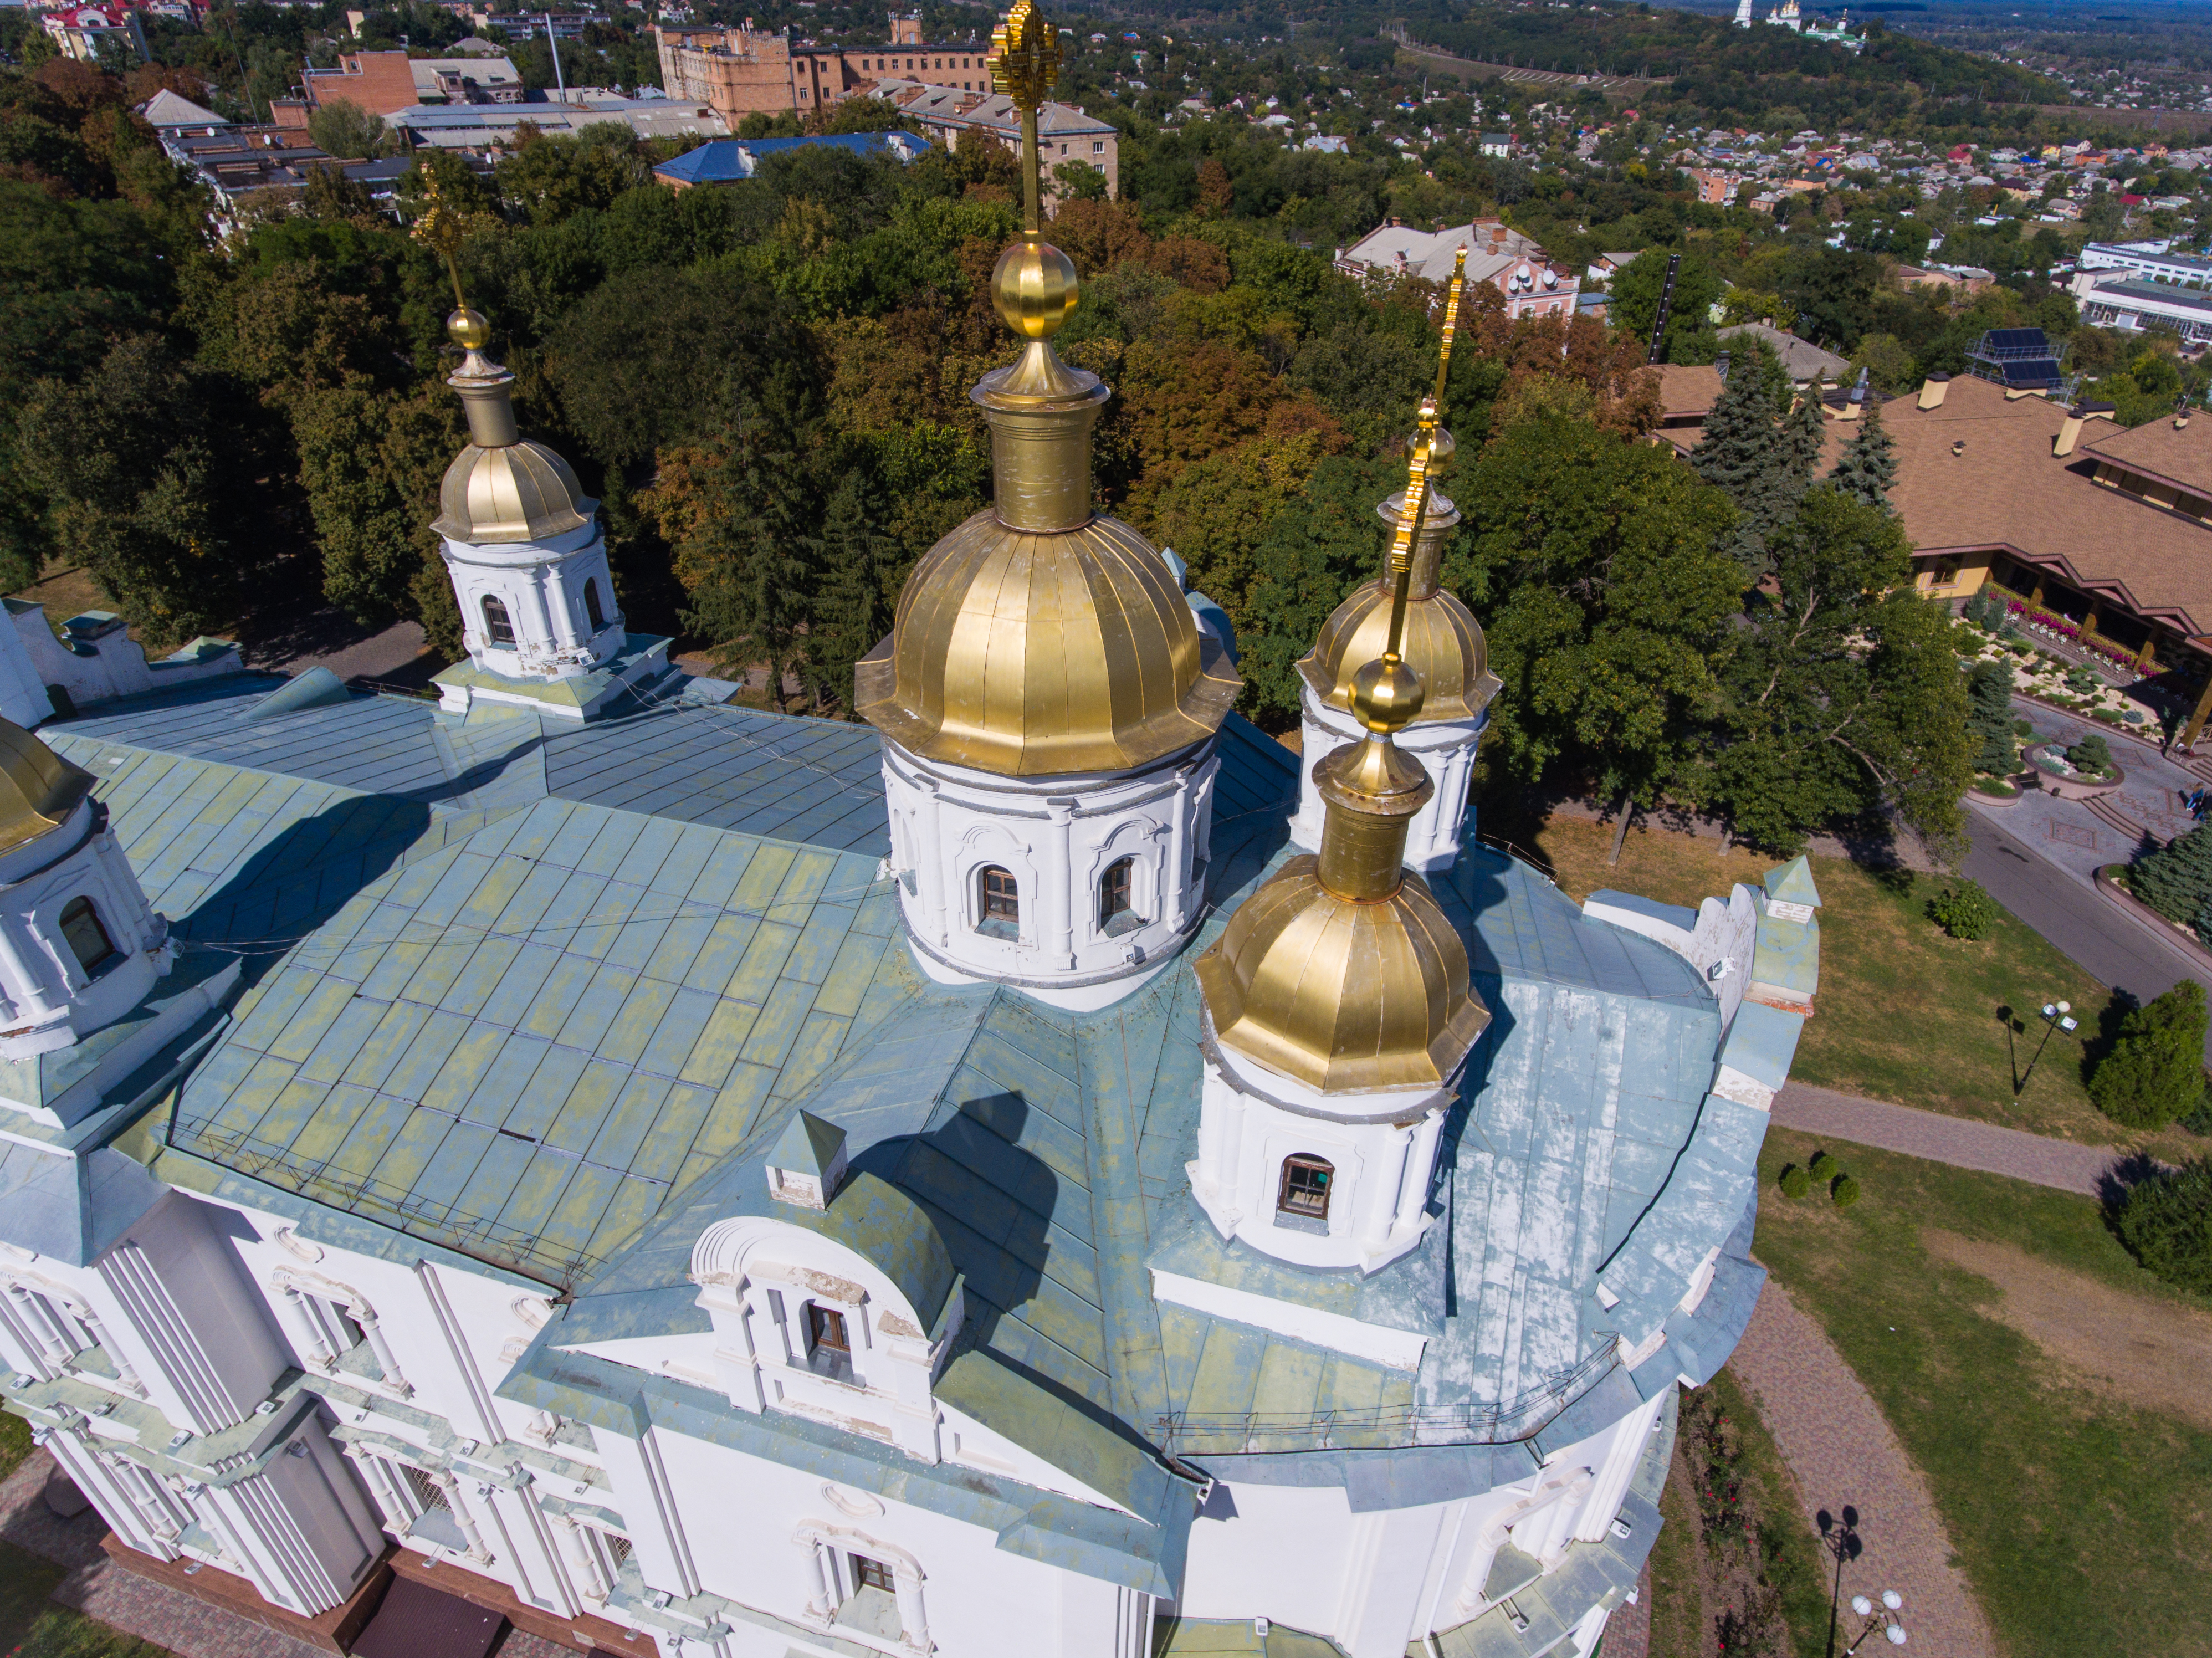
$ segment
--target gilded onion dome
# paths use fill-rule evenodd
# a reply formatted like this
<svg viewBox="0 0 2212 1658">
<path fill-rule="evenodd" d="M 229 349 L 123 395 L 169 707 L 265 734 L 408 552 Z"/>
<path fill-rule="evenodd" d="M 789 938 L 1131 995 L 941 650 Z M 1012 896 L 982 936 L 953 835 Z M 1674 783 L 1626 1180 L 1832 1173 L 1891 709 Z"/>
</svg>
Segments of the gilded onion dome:
<svg viewBox="0 0 2212 1658">
<path fill-rule="evenodd" d="M 1454 459 L 1455 445 L 1451 434 L 1439 425 L 1429 433 L 1426 504 L 1412 544 L 1401 646 L 1404 661 L 1415 673 L 1426 693 L 1419 721 L 1435 722 L 1478 719 L 1501 683 L 1488 671 L 1482 630 L 1465 604 L 1439 585 L 1443 545 L 1462 518 L 1455 506 L 1437 487 Z M 1297 664 L 1297 671 L 1323 704 L 1348 711 L 1354 678 L 1362 667 L 1383 655 L 1390 633 L 1396 582 L 1389 570 L 1355 589 L 1323 624 L 1313 651 Z M 1466 248 L 1460 248 L 1449 294 L 1432 405 L 1441 410 L 1465 280 Z M 1407 522 L 1408 491 L 1400 491 L 1376 509 L 1395 538 Z M 1407 443 L 1409 458 L 1420 440 L 1419 434 Z"/>
<path fill-rule="evenodd" d="M 1216 1038 L 1222 1047 L 1314 1089 L 1330 1093 L 1442 1085 L 1455 1073 L 1488 1022 L 1489 1012 L 1472 989 L 1465 947 L 1424 882 L 1401 866 L 1409 823 L 1435 793 L 1426 772 L 1391 739 L 1423 711 L 1423 683 L 1400 652 L 1411 561 L 1426 504 L 1424 468 L 1434 416 L 1425 409 L 1408 493 L 1412 508 L 1398 526 L 1390 566 L 1395 579 L 1381 653 L 1353 675 L 1348 706 L 1370 734 L 1359 743 L 1335 750 L 1314 768 L 1328 817 L 1320 853 L 1291 859 L 1233 913 L 1224 931 L 1194 968 Z"/>
<path fill-rule="evenodd" d="M 565 460 L 544 445 L 520 440 L 511 398 L 514 374 L 481 355 L 489 336 L 483 315 L 463 306 L 448 317 L 448 333 L 465 351 L 462 366 L 447 381 L 464 400 L 471 440 L 450 465 L 441 484 L 441 512 L 432 528 L 447 539 L 477 544 L 538 542 L 591 524 L 599 503 L 584 495 L 578 478 Z"/>
<path fill-rule="evenodd" d="M 95 780 L 90 774 L 62 758 L 31 732 L 4 720 L 0 720 L 0 849 L 11 848 L 57 828 L 93 787 Z"/>
<path fill-rule="evenodd" d="M 1041 15 L 1022 0 L 994 37 L 993 80 L 1023 111 L 1025 231 L 1000 257 L 992 279 L 994 308 L 1025 345 L 1018 361 L 986 375 L 971 393 L 992 428 L 994 505 L 954 529 L 920 561 L 902 592 L 892 633 L 857 665 L 855 711 L 904 748 L 921 756 L 1012 777 L 1132 769 L 1206 739 L 1218 731 L 1242 683 L 1222 644 L 1200 628 L 1158 550 L 1131 527 L 1092 508 L 1091 430 L 1110 391 L 1092 374 L 1067 367 L 1048 342 L 1074 312 L 1080 289 L 1072 261 L 1041 237 L 1035 115 L 1058 69 L 1058 42 Z"/>
</svg>

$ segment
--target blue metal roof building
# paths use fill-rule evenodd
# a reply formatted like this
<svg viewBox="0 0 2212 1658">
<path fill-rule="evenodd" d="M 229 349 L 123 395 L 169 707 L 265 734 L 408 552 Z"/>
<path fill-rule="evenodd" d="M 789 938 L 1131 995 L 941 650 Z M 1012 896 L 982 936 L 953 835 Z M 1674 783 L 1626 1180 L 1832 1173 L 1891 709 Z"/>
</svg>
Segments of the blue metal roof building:
<svg viewBox="0 0 2212 1658">
<path fill-rule="evenodd" d="M 755 139 L 713 140 L 653 168 L 653 175 L 661 182 L 679 187 L 734 182 L 752 178 L 765 160 L 807 148 L 839 149 L 863 157 L 881 156 L 909 164 L 927 150 L 928 142 L 908 133 L 895 131 Z"/>
</svg>

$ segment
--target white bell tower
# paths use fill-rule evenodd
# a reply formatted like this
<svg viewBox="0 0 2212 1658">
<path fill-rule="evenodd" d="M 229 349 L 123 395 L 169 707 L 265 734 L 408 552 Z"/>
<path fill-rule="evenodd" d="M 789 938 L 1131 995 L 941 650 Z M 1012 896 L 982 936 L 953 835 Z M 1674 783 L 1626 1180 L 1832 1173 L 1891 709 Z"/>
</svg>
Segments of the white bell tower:
<svg viewBox="0 0 2212 1658">
<path fill-rule="evenodd" d="M 580 720 L 616 709 L 667 670 L 665 637 L 629 635 L 616 600 L 597 501 L 585 495 L 571 467 L 549 447 L 520 440 L 511 395 L 514 374 L 482 355 L 489 329 L 483 316 L 464 307 L 447 321 L 450 336 L 465 350 L 462 366 L 448 380 L 465 406 L 471 440 L 449 468 L 441 487 L 441 513 L 434 524 L 455 590 L 469 660 L 438 674 L 443 709 L 465 714 L 477 701 L 524 704 L 538 711 Z"/>
<path fill-rule="evenodd" d="M 12 722 L 0 720 L 0 1059 L 21 1061 L 70 1046 L 130 1011 L 173 966 L 176 955 L 165 919 L 152 912 L 130 862 L 108 829 L 106 808 L 91 797 L 94 779 Z"/>
</svg>

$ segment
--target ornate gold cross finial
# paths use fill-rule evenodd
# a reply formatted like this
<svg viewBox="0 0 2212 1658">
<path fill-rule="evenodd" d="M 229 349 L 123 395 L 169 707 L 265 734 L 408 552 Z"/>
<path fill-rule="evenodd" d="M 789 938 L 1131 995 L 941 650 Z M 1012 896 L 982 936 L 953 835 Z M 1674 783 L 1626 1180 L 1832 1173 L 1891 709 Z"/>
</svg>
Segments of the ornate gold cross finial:
<svg viewBox="0 0 2212 1658">
<path fill-rule="evenodd" d="M 1024 191 L 1024 235 L 1040 235 L 1040 153 L 1036 113 L 1056 83 L 1063 61 L 1056 30 L 1032 0 L 1018 0 L 994 31 L 987 64 L 994 90 L 1010 98 L 1021 114 L 1022 157 Z"/>
<path fill-rule="evenodd" d="M 488 319 L 467 306 L 458 270 L 457 252 L 465 237 L 461 220 L 442 197 L 434 171 L 423 168 L 423 187 L 428 203 L 411 228 L 411 234 L 441 257 L 455 294 L 456 308 L 447 319 L 448 335 L 468 353 L 477 353 L 489 342 Z"/>
<path fill-rule="evenodd" d="M 1431 402 L 1438 412 L 1443 404 L 1449 364 L 1455 336 L 1456 322 L 1465 284 L 1464 272 L 1468 249 L 1462 245 L 1456 252 L 1454 274 L 1449 285 L 1443 326 L 1440 357 Z"/>
</svg>

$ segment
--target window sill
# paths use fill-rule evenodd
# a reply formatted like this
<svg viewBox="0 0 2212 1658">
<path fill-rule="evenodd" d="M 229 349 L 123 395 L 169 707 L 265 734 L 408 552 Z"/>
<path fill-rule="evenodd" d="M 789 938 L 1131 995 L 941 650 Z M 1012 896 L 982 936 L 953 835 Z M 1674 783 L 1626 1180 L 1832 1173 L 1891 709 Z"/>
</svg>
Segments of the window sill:
<svg viewBox="0 0 2212 1658">
<path fill-rule="evenodd" d="M 1330 1230 L 1327 1218 L 1302 1214 L 1279 1209 L 1273 1218 L 1276 1229 L 1320 1236 L 1328 1236 Z"/>
<path fill-rule="evenodd" d="M 1000 920 L 993 919 L 978 921 L 974 931 L 981 935 L 1010 943 L 1019 943 L 1019 931 L 1018 924 Z"/>
<path fill-rule="evenodd" d="M 1132 910 L 1126 910 L 1114 916 L 1102 930 L 1104 937 L 1110 938 L 1121 937 L 1140 929 L 1148 925 L 1147 919 Z"/>
</svg>

